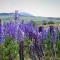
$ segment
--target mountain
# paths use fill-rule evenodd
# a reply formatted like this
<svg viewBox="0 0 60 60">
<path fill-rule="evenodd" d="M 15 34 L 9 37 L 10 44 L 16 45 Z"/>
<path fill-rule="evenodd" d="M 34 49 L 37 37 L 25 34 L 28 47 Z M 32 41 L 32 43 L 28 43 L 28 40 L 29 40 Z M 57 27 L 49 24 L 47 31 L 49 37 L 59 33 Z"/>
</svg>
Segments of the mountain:
<svg viewBox="0 0 60 60">
<path fill-rule="evenodd" d="M 28 19 L 32 20 L 31 19 L 38 21 L 45 21 L 43 20 L 50 21 L 59 21 L 60 23 L 60 18 L 56 17 L 47 17 L 37 16 L 33 16 L 32 14 L 25 12 L 20 12 L 19 14 L 20 18 L 21 16 L 23 20 L 30 20 Z M 0 13 L 0 17 L 3 18 L 5 18 L 6 15 L 8 19 L 8 15 L 10 18 L 10 16 L 14 16 L 15 13 Z M 25 19 L 23 18 L 26 17 Z M 3 16 L 5 17 L 2 17 Z"/>
<path fill-rule="evenodd" d="M 13 15 L 15 13 L 0 13 L 0 16 L 7 16 L 5 15 L 9 16 L 7 15 Z"/>
<path fill-rule="evenodd" d="M 25 12 L 20 12 L 20 16 L 34 16 L 32 14 Z"/>
<path fill-rule="evenodd" d="M 33 16 L 33 15 L 26 12 L 20 12 L 19 15 L 22 16 Z M 0 16 L 6 16 L 11 15 L 9 16 L 16 14 L 14 13 L 0 13 Z"/>
</svg>

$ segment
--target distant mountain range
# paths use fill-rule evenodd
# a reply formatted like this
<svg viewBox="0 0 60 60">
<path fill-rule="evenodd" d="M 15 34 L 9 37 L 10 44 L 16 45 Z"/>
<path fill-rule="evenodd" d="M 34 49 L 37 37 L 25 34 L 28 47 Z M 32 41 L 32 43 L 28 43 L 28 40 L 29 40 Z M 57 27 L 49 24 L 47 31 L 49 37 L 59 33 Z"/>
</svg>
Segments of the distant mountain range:
<svg viewBox="0 0 60 60">
<path fill-rule="evenodd" d="M 26 12 L 20 12 L 19 15 L 22 16 L 33 16 L 33 15 Z M 6 16 L 7 15 L 11 15 L 9 16 L 16 14 L 14 13 L 0 13 L 0 16 L 4 16 L 2 15 Z"/>
<path fill-rule="evenodd" d="M 21 12 L 20 11 L 19 16 L 25 16 L 30 17 L 34 17 L 38 19 L 39 18 L 41 18 L 41 20 L 53 21 L 60 21 L 60 18 L 52 17 L 45 17 L 37 16 L 33 16 L 32 14 L 25 12 Z M 0 16 L 14 16 L 15 13 L 0 13 Z"/>
<path fill-rule="evenodd" d="M 0 13 L 0 16 L 12 15 L 14 13 Z"/>
<path fill-rule="evenodd" d="M 33 15 L 26 12 L 20 12 L 20 14 L 18 15 L 23 16 L 33 16 Z"/>
</svg>

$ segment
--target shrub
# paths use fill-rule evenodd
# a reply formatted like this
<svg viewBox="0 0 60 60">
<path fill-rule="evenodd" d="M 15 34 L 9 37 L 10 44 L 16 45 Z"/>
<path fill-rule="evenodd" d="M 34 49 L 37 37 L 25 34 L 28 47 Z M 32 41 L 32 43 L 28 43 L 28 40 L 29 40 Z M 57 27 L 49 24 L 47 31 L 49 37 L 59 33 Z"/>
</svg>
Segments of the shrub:
<svg viewBox="0 0 60 60">
<path fill-rule="evenodd" d="M 8 60 L 9 58 L 9 57 L 13 59 L 13 60 L 17 57 L 18 51 L 18 44 L 12 41 L 14 40 L 10 37 L 6 37 L 5 39 L 3 51 L 3 60 Z"/>
<path fill-rule="evenodd" d="M 43 23 L 43 25 L 46 25 L 47 23 L 48 22 L 44 20 Z"/>
<path fill-rule="evenodd" d="M 49 21 L 48 24 L 54 24 L 54 22 L 53 21 Z"/>
</svg>

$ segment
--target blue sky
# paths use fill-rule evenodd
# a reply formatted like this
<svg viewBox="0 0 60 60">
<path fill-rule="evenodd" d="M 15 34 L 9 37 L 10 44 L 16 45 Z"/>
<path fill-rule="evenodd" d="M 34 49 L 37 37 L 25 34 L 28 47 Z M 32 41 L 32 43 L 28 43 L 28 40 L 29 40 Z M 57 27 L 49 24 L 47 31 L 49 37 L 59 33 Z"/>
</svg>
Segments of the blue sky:
<svg viewBox="0 0 60 60">
<path fill-rule="evenodd" d="M 22 11 L 30 13 L 36 16 L 40 16 L 49 17 L 60 17 L 60 0 L 0 0 L 0 12 L 14 12 L 15 10 L 19 10 L 19 12 L 24 12 Z"/>
</svg>

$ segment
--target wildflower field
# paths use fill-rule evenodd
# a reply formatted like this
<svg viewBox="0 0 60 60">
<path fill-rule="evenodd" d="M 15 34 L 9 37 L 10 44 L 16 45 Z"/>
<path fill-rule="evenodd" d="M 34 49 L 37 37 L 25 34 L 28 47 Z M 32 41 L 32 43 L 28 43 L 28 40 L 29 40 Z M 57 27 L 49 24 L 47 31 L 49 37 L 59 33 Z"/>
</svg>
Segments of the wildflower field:
<svg viewBox="0 0 60 60">
<path fill-rule="evenodd" d="M 18 20 L 19 20 L 17 16 L 17 12 L 15 13 L 15 17 L 14 21 L 11 20 L 7 22 L 2 22 L 1 18 L 0 21 L 0 60 L 60 60 L 60 25 L 58 23 L 52 24 L 43 25 L 43 24 L 38 25 L 33 22 L 34 21 L 30 21 L 26 23 L 24 23 L 23 19 L 20 23 Z"/>
</svg>

